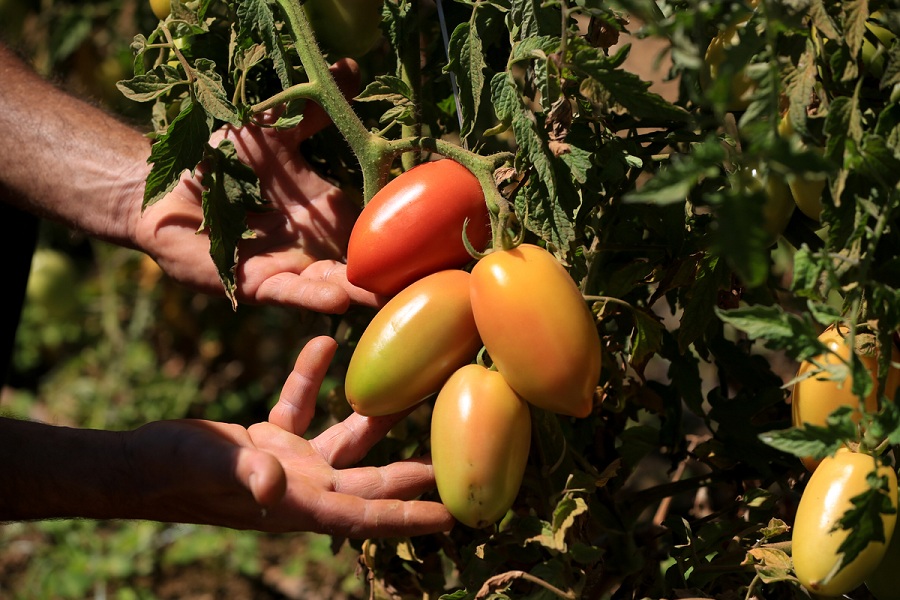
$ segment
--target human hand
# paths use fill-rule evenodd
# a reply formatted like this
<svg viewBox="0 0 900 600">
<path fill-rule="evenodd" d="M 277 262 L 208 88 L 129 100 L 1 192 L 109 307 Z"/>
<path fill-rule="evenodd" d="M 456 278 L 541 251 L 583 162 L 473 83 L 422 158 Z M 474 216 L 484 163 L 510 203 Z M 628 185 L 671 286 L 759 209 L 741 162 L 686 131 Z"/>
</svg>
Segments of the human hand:
<svg viewBox="0 0 900 600">
<path fill-rule="evenodd" d="M 336 348 L 334 340 L 322 336 L 309 342 L 302 350 L 276 404 L 270 412 L 269 421 L 245 429 L 237 425 L 191 420 L 154 422 L 133 431 L 128 443 L 138 485 L 142 485 L 140 517 L 164 521 L 200 523 L 273 532 L 310 531 L 357 538 L 418 535 L 449 530 L 455 522 L 442 503 L 411 500 L 434 486 L 433 468 L 427 459 L 411 459 L 380 467 L 350 468 L 405 415 L 369 418 L 355 414 L 309 441 L 301 437 L 313 417 L 317 393 Z"/>
<path fill-rule="evenodd" d="M 256 238 L 242 241 L 239 247 L 240 258 L 235 275 L 237 301 L 242 302 L 285 305 L 328 313 L 343 313 L 352 303 L 375 305 L 379 302 L 374 295 L 350 284 L 342 261 L 358 210 L 342 191 L 317 175 L 298 151 L 300 143 L 329 124 L 329 117 L 322 108 L 310 101 L 299 126 L 286 130 L 250 125 L 240 128 L 226 126 L 214 133 L 210 141 L 215 146 L 225 138 L 233 142 L 240 160 L 251 167 L 259 177 L 262 194 L 272 210 L 248 216 L 248 225 L 256 234 Z M 178 281 L 207 293 L 223 295 L 223 287 L 209 253 L 209 237 L 197 234 L 203 222 L 201 204 L 202 168 L 198 168 L 197 175 L 186 174 L 172 191 L 145 211 L 134 227 L 137 244 L 155 259 L 165 272 Z M 345 94 L 350 95 L 358 88 L 357 64 L 344 59 L 332 66 L 332 73 Z M 260 115 L 262 120 L 273 115 Z"/>
</svg>

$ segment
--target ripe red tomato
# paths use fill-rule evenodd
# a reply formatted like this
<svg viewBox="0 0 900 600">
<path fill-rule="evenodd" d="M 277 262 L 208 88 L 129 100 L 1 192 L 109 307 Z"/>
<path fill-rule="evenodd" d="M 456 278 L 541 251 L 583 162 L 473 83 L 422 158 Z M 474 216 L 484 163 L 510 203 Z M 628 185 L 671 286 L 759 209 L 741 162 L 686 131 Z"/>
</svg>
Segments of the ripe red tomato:
<svg viewBox="0 0 900 600">
<path fill-rule="evenodd" d="M 361 213 L 351 233 L 347 256 L 347 277 L 352 284 L 377 294 L 391 296 L 421 277 L 440 270 L 461 267 L 471 260 L 462 238 L 464 222 L 468 219 L 466 234 L 474 247 L 479 250 L 485 248 L 491 236 L 490 220 L 482 189 L 476 177 L 465 167 L 454 161 L 444 159 L 417 166 L 393 179 L 371 199 Z"/>
<path fill-rule="evenodd" d="M 361 336 L 349 363 L 345 383 L 345 391 L 348 401 L 357 413 L 367 416 L 378 416 L 396 413 L 415 405 L 436 392 L 453 372 L 473 359 L 482 345 L 474 321 L 469 298 L 469 273 L 459 270 L 448 270 L 432 274 L 414 283 L 390 300 L 376 315 Z"/>
<path fill-rule="evenodd" d="M 792 557 L 795 574 L 803 586 L 817 596 L 839 596 L 856 588 L 875 571 L 886 551 L 885 543 L 872 542 L 852 561 L 827 580 L 841 556 L 838 549 L 849 533 L 842 529 L 832 530 L 848 509 L 852 508 L 851 499 L 869 489 L 866 476 L 877 468 L 878 476 L 887 477 L 891 504 L 897 509 L 897 479 L 893 468 L 882 465 L 872 456 L 841 449 L 834 456 L 825 458 L 809 479 L 798 506 L 792 536 Z M 891 539 L 896 523 L 896 514 L 881 514 L 885 539 Z"/>
<path fill-rule="evenodd" d="M 858 409 L 861 400 L 852 393 L 852 377 L 848 376 L 843 382 L 825 379 L 818 379 L 813 376 L 795 383 L 792 393 L 792 419 L 795 427 L 801 427 L 807 423 L 815 425 L 824 426 L 829 415 L 838 408 L 844 406 L 854 407 L 853 419 L 857 421 L 862 417 Z M 824 365 L 837 365 L 841 358 L 848 361 L 851 351 L 845 339 L 848 332 L 829 327 L 818 337 L 834 354 L 828 354 L 817 357 L 816 361 Z M 892 368 L 888 374 L 884 392 L 889 398 L 893 398 L 900 384 L 900 371 Z M 877 377 L 877 355 L 860 356 L 860 361 L 867 367 L 873 378 Z M 879 409 L 879 392 L 876 388 L 865 400 L 865 410 L 873 412 Z M 812 361 L 803 361 L 798 370 L 797 377 L 818 368 Z M 819 461 L 805 457 L 802 461 L 809 471 L 815 471 Z M 893 361 L 900 362 L 900 352 L 893 349 Z"/>
<path fill-rule="evenodd" d="M 553 255 L 538 246 L 523 244 L 513 249 L 494 251 L 478 261 L 472 271 L 471 286 L 472 307 L 477 327 L 491 360 L 513 389 L 532 404 L 561 414 L 584 417 L 590 413 L 601 367 L 600 342 L 594 319 L 574 281 Z"/>
<path fill-rule="evenodd" d="M 431 431 L 431 453 L 437 487 L 441 500 L 456 519 L 472 528 L 481 528 L 495 523 L 509 510 L 518 494 L 529 454 L 531 437 L 531 416 L 526 402 L 511 389 L 500 373 L 472 364 L 463 367 L 454 373 L 441 389 L 433 409 Z"/>
<path fill-rule="evenodd" d="M 332 59 L 343 57 L 360 58 L 373 48 L 381 36 L 380 24 L 382 19 L 383 0 L 306 0 L 303 5 L 319 43 L 330 52 Z"/>
</svg>

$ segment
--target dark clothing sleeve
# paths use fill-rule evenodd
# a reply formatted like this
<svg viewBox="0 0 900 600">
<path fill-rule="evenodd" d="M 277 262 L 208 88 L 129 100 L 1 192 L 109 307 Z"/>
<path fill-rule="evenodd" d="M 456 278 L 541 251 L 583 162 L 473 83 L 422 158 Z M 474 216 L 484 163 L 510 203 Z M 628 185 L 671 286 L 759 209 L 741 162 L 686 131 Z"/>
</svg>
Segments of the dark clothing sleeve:
<svg viewBox="0 0 900 600">
<path fill-rule="evenodd" d="M 37 240 L 39 221 L 37 217 L 6 204 L 0 203 L 0 250 L 0 256 L 4 257 L 4 271 L 1 285 L 4 308 L 0 309 L 0 386 L 5 382 L 9 373 L 16 332 L 20 319 L 30 267 Z"/>
</svg>

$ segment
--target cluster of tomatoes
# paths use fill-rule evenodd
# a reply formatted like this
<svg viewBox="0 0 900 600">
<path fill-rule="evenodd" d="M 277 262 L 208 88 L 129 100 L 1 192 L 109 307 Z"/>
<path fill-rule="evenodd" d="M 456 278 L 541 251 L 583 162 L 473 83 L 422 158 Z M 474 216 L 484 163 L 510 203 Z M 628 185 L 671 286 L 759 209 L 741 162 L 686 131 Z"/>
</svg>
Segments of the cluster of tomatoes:
<svg viewBox="0 0 900 600">
<path fill-rule="evenodd" d="M 883 464 L 873 455 L 842 448 L 835 455 L 820 461 L 805 457 L 802 462 L 812 474 L 803 492 L 797 510 L 792 537 L 792 557 L 795 573 L 801 584 L 816 595 L 839 596 L 847 593 L 864 583 L 878 600 L 900 599 L 900 587 L 895 584 L 896 574 L 900 569 L 900 534 L 894 535 L 898 502 L 898 484 L 895 469 Z M 828 328 L 819 338 L 831 352 L 801 364 L 792 396 L 793 423 L 797 428 L 808 424 L 824 426 L 831 412 L 843 406 L 853 408 L 853 419 L 858 422 L 861 417 L 859 398 L 852 392 L 852 376 L 839 383 L 830 379 L 810 377 L 798 379 L 815 370 L 849 360 L 852 351 L 843 331 L 836 328 Z M 871 542 L 854 560 L 835 571 L 842 558 L 840 547 L 848 535 L 848 531 L 836 527 L 847 510 L 854 508 L 851 499 L 869 489 L 868 476 L 873 473 L 887 481 L 885 494 L 895 512 L 881 515 L 884 536 L 888 543 Z M 893 398 L 900 385 L 900 370 L 891 367 L 883 391 L 888 398 Z M 857 355 L 872 375 L 877 374 L 877 356 Z M 875 389 L 865 400 L 865 411 L 878 410 L 879 390 Z M 892 362 L 900 362 L 900 353 L 895 348 Z"/>
<path fill-rule="evenodd" d="M 437 393 L 432 412 L 431 452 L 440 499 L 460 522 L 478 529 L 495 523 L 509 510 L 521 486 L 531 444 L 531 414 L 528 404 L 565 415 L 584 417 L 590 413 L 600 373 L 600 342 L 595 321 L 571 276 L 548 250 L 530 244 L 494 249 L 480 257 L 469 272 L 463 268 L 473 260 L 462 238 L 465 234 L 472 247 L 485 248 L 491 239 L 490 219 L 479 180 L 466 168 L 448 158 L 422 164 L 396 177 L 374 196 L 361 213 L 350 237 L 347 259 L 347 277 L 352 284 L 390 298 L 366 327 L 349 362 L 345 385 L 346 398 L 357 413 L 371 417 L 403 412 Z M 479 358 L 483 347 L 493 366 Z"/>
</svg>

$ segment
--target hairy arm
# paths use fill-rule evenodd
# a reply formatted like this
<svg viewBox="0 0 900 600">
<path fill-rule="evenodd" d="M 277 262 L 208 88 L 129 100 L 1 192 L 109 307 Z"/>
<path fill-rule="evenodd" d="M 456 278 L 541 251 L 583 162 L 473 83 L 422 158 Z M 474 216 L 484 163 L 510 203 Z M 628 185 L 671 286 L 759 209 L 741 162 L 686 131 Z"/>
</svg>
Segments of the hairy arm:
<svg viewBox="0 0 900 600">
<path fill-rule="evenodd" d="M 4 157 L 0 172 L 0 198 L 24 210 L 61 223 L 94 237 L 129 247 L 135 247 L 133 230 L 139 217 L 145 179 L 150 168 L 147 162 L 151 142 L 140 133 L 97 107 L 63 92 L 37 74 L 11 51 L 0 44 L 0 142 L 0 156 Z"/>
</svg>

